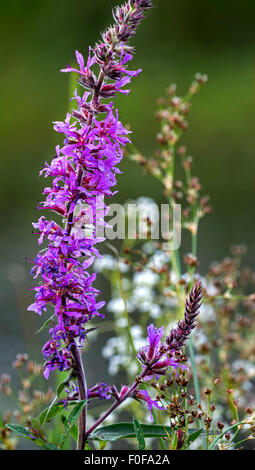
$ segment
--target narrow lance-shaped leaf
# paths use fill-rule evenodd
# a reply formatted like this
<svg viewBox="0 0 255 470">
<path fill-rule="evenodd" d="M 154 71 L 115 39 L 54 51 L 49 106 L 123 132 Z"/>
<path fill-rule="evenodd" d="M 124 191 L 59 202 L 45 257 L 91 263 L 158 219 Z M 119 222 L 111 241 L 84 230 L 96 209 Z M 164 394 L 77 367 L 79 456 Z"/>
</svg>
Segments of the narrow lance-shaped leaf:
<svg viewBox="0 0 255 470">
<path fill-rule="evenodd" d="M 71 376 L 70 376 L 62 382 L 58 387 L 56 396 L 52 402 L 49 407 L 40 414 L 39 419 L 40 424 L 44 425 L 45 423 L 49 421 L 55 416 L 63 409 L 64 405 L 60 403 L 57 403 L 66 385 L 69 383 Z"/>
<path fill-rule="evenodd" d="M 17 434 L 26 438 L 30 438 L 31 440 L 31 434 L 28 428 L 25 427 L 17 424 L 7 424 L 6 427 L 10 430 Z"/>
<path fill-rule="evenodd" d="M 31 435 L 31 431 L 27 428 L 23 426 L 16 424 L 7 424 L 6 427 L 10 430 L 14 432 L 19 436 L 28 440 L 30 440 L 40 447 L 45 449 L 46 450 L 59 450 L 57 447 L 47 441 L 46 439 L 42 438 L 33 438 Z"/>
<path fill-rule="evenodd" d="M 90 438 L 95 439 L 106 441 L 114 441 L 119 439 L 128 438 L 135 438 L 136 434 L 133 423 L 127 423 L 118 423 L 98 428 L 92 433 L 91 432 Z M 157 424 L 140 424 L 141 428 L 143 432 L 144 438 L 155 437 L 167 437 L 167 432 L 171 437 L 172 433 L 172 427 L 168 426 L 164 426 Z M 198 430 L 193 429 L 189 429 L 188 432 L 190 435 Z M 201 435 L 206 435 L 206 431 L 201 431 Z"/>
<path fill-rule="evenodd" d="M 64 432 L 60 438 L 59 447 L 62 448 L 66 439 L 71 431 L 72 427 L 75 423 L 79 417 L 85 406 L 87 402 L 87 400 L 82 400 L 76 405 L 68 417 L 65 423 L 65 428 Z"/>
<path fill-rule="evenodd" d="M 78 436 L 78 429 L 77 425 L 73 424 L 71 428 L 70 429 L 70 433 L 73 438 L 75 442 L 77 442 Z M 61 416 L 61 420 L 65 427 L 67 426 L 67 417 L 63 415 Z"/>
<path fill-rule="evenodd" d="M 44 330 L 52 321 L 55 317 L 55 315 L 53 315 L 48 319 L 44 322 L 44 323 L 36 332 L 36 334 L 38 334 Z"/>
</svg>

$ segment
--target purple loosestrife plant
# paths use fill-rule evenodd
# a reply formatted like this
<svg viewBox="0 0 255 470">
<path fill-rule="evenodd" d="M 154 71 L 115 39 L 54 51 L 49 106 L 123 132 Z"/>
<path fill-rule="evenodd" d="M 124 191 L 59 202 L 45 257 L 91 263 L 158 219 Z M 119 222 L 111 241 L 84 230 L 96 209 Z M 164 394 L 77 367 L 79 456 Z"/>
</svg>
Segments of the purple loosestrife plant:
<svg viewBox="0 0 255 470">
<path fill-rule="evenodd" d="M 64 224 L 47 219 L 43 216 L 33 225 L 39 235 L 39 245 L 47 239 L 47 247 L 40 251 L 34 260 L 32 271 L 34 278 L 41 277 L 40 283 L 35 289 L 35 301 L 28 309 L 34 311 L 40 315 L 51 305 L 54 309 L 55 326 L 50 329 L 51 339 L 44 345 L 43 352 L 45 359 L 44 375 L 47 379 L 51 371 L 57 369 L 61 371 L 72 369 L 77 376 L 79 388 L 79 399 L 87 400 L 87 390 L 79 350 L 85 343 L 87 322 L 94 316 L 102 316 L 100 310 L 105 302 L 97 302 L 98 291 L 93 285 L 96 275 L 88 273 L 88 268 L 99 253 L 95 245 L 103 240 L 96 237 L 96 226 L 102 222 L 107 209 L 104 203 L 104 197 L 109 197 L 113 194 L 111 189 L 116 183 L 116 174 L 120 172 L 116 166 L 121 160 L 123 155 L 122 149 L 129 141 L 127 137 L 128 132 L 119 121 L 118 114 L 111 100 L 118 92 L 128 94 L 129 90 L 123 88 L 142 70 L 132 71 L 126 67 L 132 59 L 133 48 L 129 44 L 129 40 L 135 35 L 136 29 L 144 17 L 144 11 L 153 5 L 147 0 L 130 0 L 124 5 L 113 10 L 115 24 L 102 34 L 102 41 L 89 50 L 89 55 L 86 65 L 81 53 L 75 51 L 79 70 L 68 66 L 62 72 L 77 72 L 79 76 L 79 84 L 86 89 L 82 97 L 76 91 L 74 97 L 78 108 L 68 114 L 64 122 L 55 122 L 54 129 L 65 136 L 63 146 L 56 148 L 56 154 L 51 163 L 46 165 L 40 173 L 53 178 L 53 185 L 44 189 L 46 200 L 40 204 L 39 209 L 47 209 L 57 214 Z M 80 419 L 79 449 L 84 447 L 85 423 L 86 411 L 84 410 Z M 93 227 L 89 235 L 82 237 L 76 227 L 85 223 Z M 95 73 L 99 66 L 99 74 Z"/>
<path fill-rule="evenodd" d="M 187 302 L 184 318 L 163 342 L 164 328 L 156 329 L 153 324 L 148 327 L 148 345 L 142 348 L 137 356 L 142 366 L 141 373 L 130 386 L 123 386 L 119 393 L 114 385 L 110 387 L 103 383 L 87 388 L 80 352 L 86 339 L 88 321 L 95 316 L 104 316 L 100 311 L 105 302 L 97 302 L 98 291 L 94 286 L 96 274 L 90 274 L 88 270 L 95 258 L 100 255 L 96 245 L 104 240 L 97 236 L 97 225 L 104 225 L 103 218 L 107 211 L 103 198 L 113 196 L 112 188 L 116 183 L 117 166 L 123 156 L 122 147 L 130 142 L 127 136 L 128 132 L 119 120 L 118 113 L 111 100 L 118 92 L 128 94 L 129 90 L 124 88 L 140 71 L 131 71 L 126 66 L 132 59 L 133 48 L 128 43 L 135 34 L 137 26 L 144 17 L 144 11 L 152 6 L 150 0 L 129 0 L 125 5 L 115 8 L 113 13 L 115 24 L 102 34 L 102 41 L 89 50 L 89 56 L 86 64 L 80 52 L 76 51 L 76 57 L 79 69 L 68 66 L 62 72 L 76 72 L 79 76 L 78 82 L 85 90 L 83 96 L 79 96 L 76 90 L 73 98 L 77 105 L 76 109 L 68 113 L 65 122 L 55 122 L 54 129 L 65 136 L 63 146 L 56 148 L 56 154 L 50 164 L 46 163 L 41 173 L 46 177 L 50 176 L 53 180 L 52 186 L 44 188 L 45 200 L 38 208 L 50 210 L 59 216 L 60 221 L 48 220 L 43 216 L 33 225 L 39 236 L 39 245 L 47 240 L 47 246 L 36 256 L 32 270 L 35 279 L 40 276 L 40 283 L 35 288 L 35 301 L 28 309 L 34 311 L 40 315 L 51 306 L 55 311 L 50 320 L 54 322 L 49 331 L 51 338 L 43 347 L 43 354 L 45 359 L 44 374 L 47 379 L 52 370 L 66 371 L 70 369 L 70 377 L 77 379 L 77 385 L 66 388 L 67 398 L 64 402 L 64 406 L 68 406 L 68 400 L 80 400 L 85 404 L 93 398 L 114 399 L 113 405 L 94 424 L 90 429 L 86 430 L 86 405 L 82 410 L 79 419 L 78 449 L 83 449 L 87 439 L 96 428 L 122 403 L 129 397 L 146 402 L 150 412 L 153 406 L 162 409 L 156 400 L 152 400 L 147 391 L 139 390 L 140 383 L 166 374 L 169 368 L 177 370 L 180 365 L 176 354 L 184 344 L 194 325 L 201 301 L 202 289 L 201 284 L 197 284 L 193 289 Z M 88 227 L 87 231 L 82 230 L 83 226 Z M 94 72 L 99 68 L 99 73 Z"/>
<path fill-rule="evenodd" d="M 65 135 L 63 148 L 57 147 L 55 156 L 50 165 L 46 164 L 41 173 L 53 177 L 52 187 L 45 188 L 46 199 L 39 208 L 52 210 L 64 219 L 64 226 L 41 217 L 38 222 L 33 224 L 39 235 L 39 245 L 47 238 L 49 246 L 40 252 L 35 259 L 32 271 L 35 278 L 41 275 L 41 284 L 35 288 L 35 302 L 28 308 L 39 314 L 46 310 L 49 305 L 53 305 L 57 323 L 50 331 L 52 338 L 42 349 L 46 362 L 44 375 L 48 378 L 50 371 L 56 369 L 67 370 L 72 367 L 73 355 L 71 349 L 73 345 L 83 346 L 86 335 L 86 323 L 94 316 L 103 316 L 98 312 L 105 302 L 95 302 L 99 292 L 93 287 L 96 275 L 89 275 L 87 270 L 99 254 L 95 245 L 103 240 L 96 237 L 95 226 L 102 221 L 107 208 L 104 204 L 104 196 L 108 197 L 113 194 L 111 189 L 116 183 L 115 174 L 120 172 L 116 166 L 121 160 L 123 155 L 121 147 L 130 142 L 127 137 L 128 132 L 118 119 L 118 112 L 113 107 L 113 103 L 104 103 L 104 98 L 112 98 L 119 92 L 126 94 L 130 91 L 122 88 L 141 72 L 127 70 L 126 64 L 132 59 L 132 48 L 128 43 L 144 15 L 144 10 L 151 6 L 150 1 L 128 1 L 123 7 L 117 7 L 114 11 L 115 25 L 102 34 L 103 41 L 90 50 L 86 67 L 82 55 L 76 50 L 76 58 L 80 70 L 69 67 L 61 70 L 65 72 L 75 71 L 80 75 L 79 82 L 86 90 L 81 98 L 76 91 L 74 96 L 79 108 L 68 114 L 64 122 L 55 122 L 54 130 Z M 93 226 L 93 232 L 88 236 L 80 236 L 81 232 L 74 229 L 84 222 Z M 96 64 L 101 69 L 97 78 L 93 69 Z M 104 118 L 98 119 L 103 112 Z M 102 210 L 98 212 L 98 205 Z"/>
</svg>

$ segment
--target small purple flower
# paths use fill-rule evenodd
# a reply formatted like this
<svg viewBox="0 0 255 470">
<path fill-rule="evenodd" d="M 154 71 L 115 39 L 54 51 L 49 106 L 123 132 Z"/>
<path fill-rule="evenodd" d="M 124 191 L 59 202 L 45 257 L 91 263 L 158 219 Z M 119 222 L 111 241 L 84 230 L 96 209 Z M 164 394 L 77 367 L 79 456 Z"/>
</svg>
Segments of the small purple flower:
<svg viewBox="0 0 255 470">
<path fill-rule="evenodd" d="M 83 76 L 85 76 L 90 73 L 91 66 L 92 67 L 95 63 L 95 59 L 94 55 L 91 59 L 91 48 L 89 48 L 89 54 L 87 62 L 86 67 L 84 67 L 85 64 L 83 55 L 78 51 L 76 50 L 75 52 L 77 63 L 79 66 L 79 70 L 68 66 L 64 69 L 61 69 L 61 72 L 75 72 Z"/>
<path fill-rule="evenodd" d="M 149 363 L 154 360 L 156 360 L 160 353 L 161 340 L 164 334 L 164 327 L 157 329 L 155 327 L 152 323 L 147 329 L 149 345 L 144 346 L 140 351 L 138 355 L 138 359 L 144 364 Z"/>
<path fill-rule="evenodd" d="M 112 397 L 111 388 L 104 383 L 103 382 L 98 384 L 97 384 L 94 386 L 89 388 L 88 391 L 88 398 L 100 398 L 101 400 L 106 399 L 108 400 L 109 399 Z"/>
<path fill-rule="evenodd" d="M 138 399 L 145 401 L 148 407 L 150 413 L 150 417 L 152 421 L 153 420 L 152 413 L 152 408 L 154 407 L 158 409 L 162 410 L 166 409 L 164 407 L 158 404 L 157 400 L 152 400 L 146 390 L 139 390 L 141 391 L 137 391 L 135 395 L 135 398 Z"/>
</svg>

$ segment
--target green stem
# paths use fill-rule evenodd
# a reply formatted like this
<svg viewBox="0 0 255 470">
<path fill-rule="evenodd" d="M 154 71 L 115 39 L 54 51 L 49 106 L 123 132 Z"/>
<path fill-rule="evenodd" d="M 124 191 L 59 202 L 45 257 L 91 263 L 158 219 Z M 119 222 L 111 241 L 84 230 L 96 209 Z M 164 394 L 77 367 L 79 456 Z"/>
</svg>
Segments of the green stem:
<svg viewBox="0 0 255 470">
<path fill-rule="evenodd" d="M 234 429 L 237 428 L 238 430 L 238 426 L 242 424 L 243 424 L 242 420 L 241 422 L 236 423 L 233 425 L 232 425 L 226 429 L 218 436 L 217 437 L 213 442 L 210 447 L 209 450 L 213 450 L 213 449 L 218 442 L 224 435 L 225 433 L 229 432 Z"/>
</svg>

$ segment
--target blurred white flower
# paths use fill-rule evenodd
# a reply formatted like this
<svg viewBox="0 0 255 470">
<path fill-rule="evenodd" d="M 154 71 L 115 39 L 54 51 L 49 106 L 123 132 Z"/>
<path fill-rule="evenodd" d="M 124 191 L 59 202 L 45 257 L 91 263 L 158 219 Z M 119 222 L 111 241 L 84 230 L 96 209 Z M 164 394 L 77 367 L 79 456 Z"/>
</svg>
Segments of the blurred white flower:
<svg viewBox="0 0 255 470">
<path fill-rule="evenodd" d="M 139 325 L 136 325 L 132 326 L 130 330 L 133 338 L 137 338 L 141 337 L 143 332 L 142 333 L 142 329 Z"/>
<path fill-rule="evenodd" d="M 116 352 L 120 353 L 125 352 L 127 348 L 126 344 L 126 340 L 120 336 L 121 337 L 115 337 L 108 339 L 107 343 L 106 344 L 102 349 L 102 353 L 103 357 L 109 358 L 113 356 L 115 353 Z"/>
<path fill-rule="evenodd" d="M 205 333 L 198 328 L 195 328 L 192 333 L 193 341 L 194 339 L 194 345 L 196 349 L 199 349 L 202 345 L 207 344 L 208 344 L 208 338 Z"/>
<path fill-rule="evenodd" d="M 147 267 L 151 268 L 160 269 L 167 263 L 169 262 L 170 256 L 166 251 L 159 251 L 159 250 L 155 252 L 155 253 L 150 259 L 148 265 L 147 263 Z"/>
<path fill-rule="evenodd" d="M 216 315 L 214 310 L 212 306 L 211 305 L 202 303 L 201 307 L 200 308 L 199 319 L 201 322 L 216 321 Z"/>
<path fill-rule="evenodd" d="M 128 272 L 130 268 L 129 268 L 128 264 L 126 264 L 121 258 L 118 262 L 118 268 L 121 273 L 126 273 Z"/>
<path fill-rule="evenodd" d="M 216 296 L 218 294 L 218 290 L 213 283 L 209 281 L 210 282 L 206 281 L 204 285 L 205 285 L 206 289 L 207 292 L 209 296 Z"/>
<path fill-rule="evenodd" d="M 159 275 L 156 273 L 155 273 L 148 269 L 146 269 L 142 272 L 138 272 L 134 274 L 133 281 L 135 285 L 143 286 L 142 285 L 148 286 L 152 286 L 156 285 L 159 279 Z"/>
<path fill-rule="evenodd" d="M 139 311 L 142 312 L 149 312 L 151 304 L 151 302 L 146 300 L 141 302 L 140 302 L 138 306 Z"/>
<path fill-rule="evenodd" d="M 110 312 L 119 314 L 124 313 L 125 309 L 125 303 L 123 299 L 121 298 L 118 298 L 110 300 L 108 304 L 107 305 L 107 310 Z"/>
<path fill-rule="evenodd" d="M 159 318 L 162 313 L 162 311 L 158 304 L 152 304 L 151 302 L 150 306 L 149 311 L 151 318 L 155 319 Z"/>
<path fill-rule="evenodd" d="M 137 303 L 141 302 L 142 301 L 149 301 L 153 300 L 154 294 L 154 292 L 147 286 L 137 286 L 136 288 L 135 286 L 132 296 L 133 300 Z"/>
<path fill-rule="evenodd" d="M 147 241 L 147 242 L 143 244 L 142 249 L 142 250 L 145 254 L 150 255 L 155 251 L 155 244 L 151 241 Z"/>
<path fill-rule="evenodd" d="M 100 258 L 96 259 L 93 266 L 95 272 L 101 272 L 104 270 L 114 270 L 116 267 L 116 262 L 115 258 L 111 255 L 109 254 L 105 254 Z"/>
<path fill-rule="evenodd" d="M 116 355 L 112 357 L 109 363 L 109 366 L 108 371 L 110 375 L 115 375 L 118 373 L 119 369 L 119 368 L 123 363 L 123 358 L 120 356 Z"/>
<path fill-rule="evenodd" d="M 247 360 L 237 359 L 239 360 L 235 360 L 232 364 L 232 367 L 233 371 L 238 372 L 244 372 L 247 377 L 247 378 L 251 378 L 255 376 L 255 364 Z"/>
<path fill-rule="evenodd" d="M 123 317 L 119 318 L 116 321 L 116 326 L 119 328 L 126 328 L 127 326 L 127 319 Z"/>
</svg>

